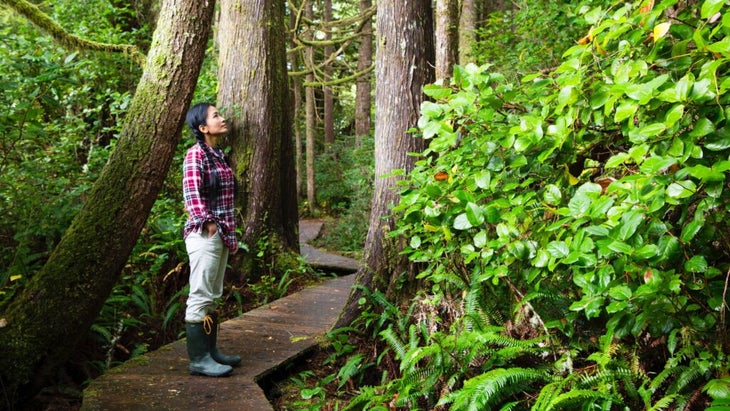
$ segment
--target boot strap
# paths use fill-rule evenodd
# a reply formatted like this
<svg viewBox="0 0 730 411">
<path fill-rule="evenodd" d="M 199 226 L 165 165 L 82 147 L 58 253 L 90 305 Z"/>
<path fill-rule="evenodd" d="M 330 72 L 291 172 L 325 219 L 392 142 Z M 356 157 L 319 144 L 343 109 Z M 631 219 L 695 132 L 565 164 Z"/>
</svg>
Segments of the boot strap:
<svg viewBox="0 0 730 411">
<path fill-rule="evenodd" d="M 214 318 L 210 315 L 206 315 L 203 320 L 203 328 L 206 335 L 211 335 L 213 331 L 213 327 L 215 326 L 215 322 Z"/>
</svg>

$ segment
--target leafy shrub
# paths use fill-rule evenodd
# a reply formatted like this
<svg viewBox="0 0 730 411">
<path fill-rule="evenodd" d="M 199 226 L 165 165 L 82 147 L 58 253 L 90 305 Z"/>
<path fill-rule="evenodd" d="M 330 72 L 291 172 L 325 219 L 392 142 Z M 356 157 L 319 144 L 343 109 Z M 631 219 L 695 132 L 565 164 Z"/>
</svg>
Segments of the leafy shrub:
<svg viewBox="0 0 730 411">
<path fill-rule="evenodd" d="M 447 344 L 446 334 L 463 343 L 468 338 L 485 339 L 489 332 L 474 325 L 459 328 L 465 317 L 457 315 L 443 322 L 439 311 L 431 315 L 438 328 L 424 335 L 416 325 L 416 339 L 384 335 L 397 350 L 403 376 L 447 358 L 468 365 L 432 389 L 401 376 L 370 392 L 387 393 L 380 403 L 403 398 L 398 392 L 417 394 L 397 404 L 410 409 L 430 409 L 432 395 L 438 395 L 438 405 L 461 409 L 499 408 L 568 409 L 625 407 L 631 409 L 693 408 L 710 405 L 702 386 L 725 376 L 729 343 L 725 314 L 729 262 L 726 250 L 728 194 L 726 187 L 730 141 L 726 123 L 730 81 L 726 68 L 730 52 L 730 21 L 723 1 L 707 0 L 695 8 L 672 0 L 637 4 L 618 2 L 610 6 L 580 6 L 580 14 L 590 28 L 578 44 L 567 50 L 555 71 L 527 75 L 516 85 L 486 65 L 456 68 L 452 88 L 428 86 L 425 91 L 434 101 L 422 103 L 419 129 L 430 144 L 401 194 L 397 235 L 408 238 L 408 257 L 428 266 L 419 276 L 429 284 L 435 301 L 461 297 L 472 313 L 497 298 L 499 310 L 510 318 L 498 331 L 506 337 L 545 338 L 537 353 L 522 347 L 499 363 L 486 367 L 468 349 Z M 723 397 L 715 381 L 712 392 L 718 405 Z M 497 345 L 489 342 L 477 352 L 486 353 Z"/>
</svg>

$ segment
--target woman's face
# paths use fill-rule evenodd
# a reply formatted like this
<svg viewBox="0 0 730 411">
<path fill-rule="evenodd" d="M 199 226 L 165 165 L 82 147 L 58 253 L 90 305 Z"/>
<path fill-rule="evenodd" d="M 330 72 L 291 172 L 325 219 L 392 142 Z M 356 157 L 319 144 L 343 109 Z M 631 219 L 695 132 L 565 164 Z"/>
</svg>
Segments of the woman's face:
<svg viewBox="0 0 730 411">
<path fill-rule="evenodd" d="M 208 108 L 206 120 L 206 125 L 201 125 L 200 128 L 203 133 L 212 136 L 219 136 L 227 134 L 228 130 L 225 120 L 214 106 L 209 106 Z"/>
</svg>

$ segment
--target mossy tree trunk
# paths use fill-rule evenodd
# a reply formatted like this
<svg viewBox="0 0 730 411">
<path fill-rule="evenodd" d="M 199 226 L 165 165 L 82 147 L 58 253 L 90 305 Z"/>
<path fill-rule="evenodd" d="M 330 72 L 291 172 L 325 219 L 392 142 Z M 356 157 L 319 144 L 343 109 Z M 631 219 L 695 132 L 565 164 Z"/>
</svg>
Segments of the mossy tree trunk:
<svg viewBox="0 0 730 411">
<path fill-rule="evenodd" d="M 371 75 L 368 73 L 358 78 L 356 92 L 355 122 L 356 138 L 356 146 L 360 147 L 362 139 L 370 136 L 371 128 L 371 92 L 372 88 L 371 83 Z M 363 23 L 360 33 L 360 43 L 358 47 L 358 72 L 364 72 L 372 63 L 373 38 L 372 23 L 372 19 L 368 17 Z M 372 6 L 372 0 L 360 0 L 360 13 L 365 14 Z"/>
<path fill-rule="evenodd" d="M 399 303 L 410 298 L 419 284 L 415 281 L 416 267 L 400 254 L 404 244 L 401 239 L 387 237 L 395 223 L 390 213 L 391 207 L 399 201 L 396 184 L 398 177 L 392 176 L 393 171 L 400 169 L 411 170 L 416 159 L 408 153 L 424 151 L 425 140 L 414 137 L 406 131 L 417 125 L 420 105 L 424 99 L 423 86 L 434 81 L 433 62 L 434 58 L 432 6 L 430 0 L 419 0 L 408 2 L 397 0 L 380 0 L 378 4 L 376 30 L 376 41 L 375 150 L 375 183 L 369 229 L 364 249 L 363 266 L 357 273 L 356 284 L 385 293 L 389 300 Z M 359 288 L 354 288 L 335 327 L 347 326 L 360 314 L 358 301 L 362 294 Z"/>
<path fill-rule="evenodd" d="M 14 298 L 0 318 L 0 381 L 4 394 L 3 405 L 18 404 L 37 392 L 65 361 L 79 340 L 87 332 L 113 288 L 135 244 L 170 166 L 179 137 L 185 113 L 191 100 L 204 55 L 214 6 L 214 1 L 182 0 L 165 0 L 161 6 L 160 19 L 166 23 L 157 26 L 143 75 L 138 86 L 115 150 L 90 193 L 87 201 L 41 270 L 35 274 L 21 294 Z"/>
<path fill-rule="evenodd" d="M 239 195 L 236 201 L 242 211 L 243 241 L 252 252 L 243 254 L 244 274 L 253 281 L 262 273 L 253 260 L 255 255 L 262 251 L 266 254 L 265 259 L 279 266 L 286 265 L 289 260 L 283 260 L 279 257 L 299 253 L 298 232 L 298 217 L 296 193 L 296 176 L 293 151 L 291 111 L 288 94 L 288 80 L 285 47 L 287 32 L 284 20 L 284 2 L 276 0 L 222 0 L 219 28 L 220 49 L 218 107 L 227 111 L 231 127 L 229 139 L 233 150 L 233 164 L 239 183 Z M 267 249 L 257 249 L 264 238 Z"/>
</svg>

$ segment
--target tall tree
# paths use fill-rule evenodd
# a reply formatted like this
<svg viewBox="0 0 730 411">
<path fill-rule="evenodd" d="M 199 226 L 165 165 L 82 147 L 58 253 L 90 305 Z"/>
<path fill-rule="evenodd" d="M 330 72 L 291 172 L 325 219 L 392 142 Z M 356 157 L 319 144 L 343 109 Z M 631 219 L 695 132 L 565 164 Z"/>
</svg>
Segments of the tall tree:
<svg viewBox="0 0 730 411">
<path fill-rule="evenodd" d="M 459 37 L 458 28 L 458 0 L 436 0 L 435 39 L 435 75 L 437 80 L 443 80 L 444 84 L 447 84 L 457 59 L 457 50 Z"/>
<path fill-rule="evenodd" d="M 358 77 L 356 90 L 355 123 L 356 145 L 360 146 L 362 138 L 370 136 L 371 124 L 371 93 L 372 89 L 371 82 L 371 75 L 368 73 Z M 358 48 L 358 71 L 364 73 L 372 65 L 373 51 L 373 41 L 372 20 L 369 16 L 363 21 L 360 32 L 360 42 Z M 372 0 L 360 0 L 360 15 L 367 16 L 372 5 Z"/>
<path fill-rule="evenodd" d="M 402 240 L 388 237 L 395 224 L 389 210 L 399 199 L 396 187 L 398 179 L 393 172 L 403 169 L 407 171 L 413 167 L 415 159 L 410 153 L 423 151 L 427 145 L 423 139 L 413 137 L 407 130 L 416 126 L 419 115 L 420 104 L 424 101 L 423 86 L 434 81 L 433 64 L 434 58 L 432 9 L 430 0 L 416 0 L 408 3 L 398 0 L 383 0 L 378 3 L 376 34 L 377 38 L 376 63 L 375 130 L 375 183 L 369 228 L 364 249 L 363 266 L 357 273 L 356 283 L 369 289 L 380 289 L 392 300 L 398 301 L 409 297 L 415 284 L 415 267 L 399 253 L 403 248 Z M 348 325 L 359 313 L 358 301 L 362 294 L 361 288 L 354 288 L 335 327 Z"/>
<path fill-rule="evenodd" d="M 310 213 L 314 214 L 316 207 L 315 166 L 315 144 L 317 119 L 316 112 L 316 103 L 315 90 L 313 85 L 314 81 L 314 46 L 310 43 L 306 47 L 305 63 L 309 68 L 305 77 L 305 81 L 308 85 L 305 86 L 305 104 L 306 132 L 305 153 L 306 175 L 307 201 Z M 306 1 L 305 8 L 305 16 L 309 21 L 313 20 L 313 7 L 311 2 Z M 305 36 L 305 40 L 313 41 L 313 29 L 310 27 Z"/>
<path fill-rule="evenodd" d="M 285 10 L 284 2 L 273 0 L 222 0 L 219 27 L 220 54 L 218 75 L 219 79 L 218 105 L 228 111 L 232 125 L 229 137 L 233 153 L 232 158 L 240 189 L 237 199 L 243 214 L 243 242 L 254 251 L 260 239 L 267 238 L 268 242 L 265 252 L 271 257 L 299 252 L 297 202 L 288 79 L 287 75 Z M 261 271 L 250 265 L 251 261 L 246 261 L 246 273 L 253 280 Z"/>
<path fill-rule="evenodd" d="M 0 382 L 5 396 L 3 406 L 22 402 L 40 389 L 65 361 L 79 340 L 90 327 L 113 288 L 132 250 L 166 176 L 178 142 L 184 116 L 193 94 L 205 52 L 215 2 L 189 0 L 163 0 L 159 17 L 165 24 L 157 25 L 143 75 L 140 80 L 116 148 L 90 193 L 87 201 L 41 270 L 35 274 L 21 294 L 14 298 L 0 318 Z"/>
<path fill-rule="evenodd" d="M 476 41 L 475 34 L 477 15 L 477 0 L 461 0 L 461 7 L 459 15 L 459 22 L 458 31 L 459 35 L 458 46 L 458 64 L 464 65 L 474 60 L 472 54 L 472 44 Z"/>
<path fill-rule="evenodd" d="M 334 131 L 334 96 L 332 84 L 325 84 L 323 88 L 323 106 L 324 136 L 325 150 L 335 142 Z M 332 11 L 332 0 L 324 0 L 324 24 L 327 28 L 325 32 L 325 38 L 326 44 L 324 50 L 324 56 L 327 60 L 324 67 L 325 81 L 329 82 L 332 77 L 332 67 L 333 63 L 330 59 L 333 50 L 332 41 L 332 30 L 328 27 L 333 18 Z"/>
</svg>

